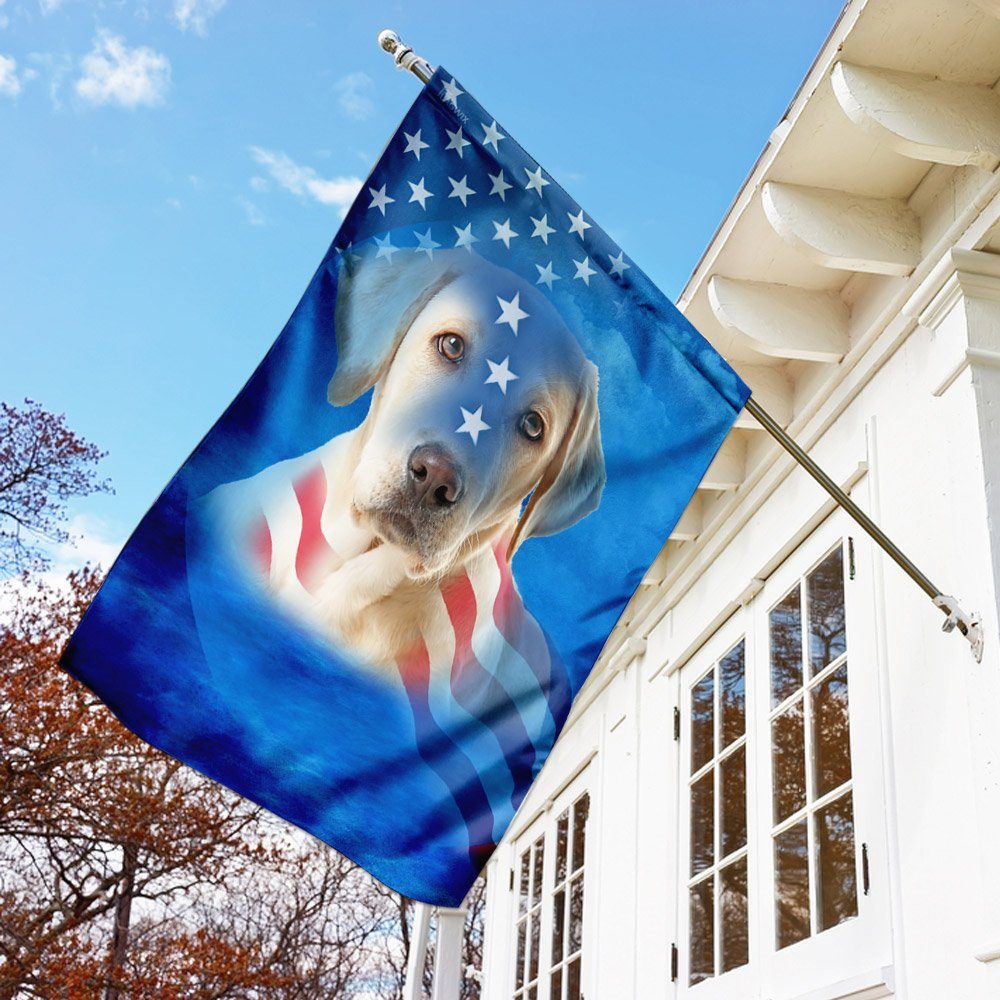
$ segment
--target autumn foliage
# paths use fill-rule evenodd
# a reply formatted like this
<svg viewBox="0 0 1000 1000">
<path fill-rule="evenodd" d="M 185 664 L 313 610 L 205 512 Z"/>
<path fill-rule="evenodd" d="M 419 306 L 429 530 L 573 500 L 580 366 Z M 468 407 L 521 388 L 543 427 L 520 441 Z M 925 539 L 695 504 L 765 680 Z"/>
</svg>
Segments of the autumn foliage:
<svg viewBox="0 0 1000 1000">
<path fill-rule="evenodd" d="M 101 452 L 67 428 L 65 421 L 28 402 L 21 408 L 0 404 L 0 572 L 6 571 L 0 623 L 0 999 L 205 1000 L 212 998 L 400 998 L 404 981 L 411 904 L 374 881 L 350 861 L 148 745 L 126 730 L 92 694 L 58 668 L 59 653 L 99 586 L 101 571 L 86 566 L 56 585 L 37 573 L 45 564 L 44 540 L 62 540 L 66 501 L 109 486 L 95 474 Z M 467 946 L 468 963 L 477 965 L 481 939 L 482 890 L 478 891 Z M 479 996 L 473 976 L 464 984 L 467 998 Z"/>
</svg>

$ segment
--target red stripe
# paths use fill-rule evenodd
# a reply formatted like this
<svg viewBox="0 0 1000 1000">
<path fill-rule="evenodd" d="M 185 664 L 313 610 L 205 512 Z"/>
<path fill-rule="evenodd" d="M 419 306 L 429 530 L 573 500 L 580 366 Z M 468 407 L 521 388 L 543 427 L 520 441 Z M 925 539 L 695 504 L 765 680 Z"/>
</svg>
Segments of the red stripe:
<svg viewBox="0 0 1000 1000">
<path fill-rule="evenodd" d="M 463 570 L 444 584 L 441 591 L 455 636 L 455 648 L 452 669 L 452 683 L 460 678 L 463 668 L 475 660 L 472 644 L 477 612 L 477 604 L 475 592 L 467 573 Z"/>
<path fill-rule="evenodd" d="M 323 533 L 321 525 L 321 518 L 327 496 L 327 485 L 325 471 L 322 465 L 318 465 L 314 470 L 304 475 L 294 482 L 293 487 L 301 510 L 302 526 L 296 557 L 296 574 L 305 589 L 311 591 L 320 581 L 326 568 L 336 556 Z"/>
<path fill-rule="evenodd" d="M 423 638 L 418 638 L 410 647 L 397 657 L 397 666 L 404 685 L 409 692 L 426 694 L 429 690 L 430 660 L 428 651 Z"/>
<path fill-rule="evenodd" d="M 251 538 L 250 542 L 252 555 L 261 574 L 266 578 L 270 576 L 272 556 L 272 540 L 270 530 L 265 516 L 261 513 L 251 530 Z"/>
</svg>

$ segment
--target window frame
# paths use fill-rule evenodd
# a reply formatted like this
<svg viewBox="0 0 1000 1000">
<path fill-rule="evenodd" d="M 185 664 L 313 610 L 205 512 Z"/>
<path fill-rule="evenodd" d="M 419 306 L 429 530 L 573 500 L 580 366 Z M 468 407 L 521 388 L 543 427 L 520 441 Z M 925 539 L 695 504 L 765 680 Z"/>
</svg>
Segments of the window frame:
<svg viewBox="0 0 1000 1000">
<path fill-rule="evenodd" d="M 753 693 L 748 671 L 752 648 L 747 630 L 748 616 L 745 608 L 740 608 L 680 671 L 680 754 L 678 788 L 680 792 L 677 814 L 679 819 L 678 850 L 679 869 L 677 875 L 678 974 L 677 979 L 678 996 L 690 995 L 711 1000 L 735 994 L 746 995 L 754 980 L 755 932 L 755 895 L 756 873 L 753 869 L 756 831 L 750 804 L 752 798 L 751 783 L 756 777 L 752 756 L 750 729 Z M 690 984 L 690 954 L 691 932 L 689 887 L 704 875 L 691 876 L 691 793 L 692 775 L 703 773 L 708 764 L 692 773 L 692 727 L 691 694 L 695 687 L 741 640 L 744 644 L 745 723 L 743 741 L 746 775 L 747 843 L 743 853 L 747 860 L 748 907 L 748 962 L 744 965 L 696 984 Z M 719 891 L 715 885 L 713 915 L 714 921 L 713 946 L 716 968 L 720 961 L 721 936 L 718 932 L 719 924 L 718 907 Z M 715 855 L 710 869 L 717 874 L 722 869 L 717 851 L 721 836 L 716 820 L 713 838 Z M 720 753 L 717 744 L 713 747 L 713 768 L 732 751 L 735 742 Z M 718 733 L 718 694 L 716 690 L 715 732 Z M 717 796 L 713 815 L 717 818 L 720 813 Z M 740 852 L 732 852 L 731 857 L 736 858 Z"/>
<path fill-rule="evenodd" d="M 584 828 L 584 856 L 581 877 L 583 881 L 583 906 L 580 955 L 581 997 L 589 996 L 593 947 L 591 937 L 589 913 L 594 903 L 595 813 L 594 788 L 590 779 L 592 768 L 588 765 L 571 779 L 554 797 L 542 813 L 520 832 L 512 847 L 514 882 L 508 929 L 511 944 L 508 965 L 508 986 L 504 995 L 510 1000 L 520 996 L 517 980 L 518 926 L 520 919 L 520 873 L 522 853 L 542 838 L 544 843 L 541 904 L 539 964 L 537 987 L 537 1000 L 556 1000 L 551 994 L 551 974 L 556 966 L 568 967 L 569 961 L 561 957 L 553 962 L 553 903 L 556 892 L 556 861 L 558 820 L 567 808 L 572 814 L 576 802 L 585 794 L 589 796 L 588 814 Z M 567 846 L 567 869 L 572 864 L 572 837 Z M 570 876 L 581 869 L 575 869 L 573 873 L 567 871 L 566 884 L 573 880 Z M 570 927 L 566 923 L 562 932 L 568 937 Z M 526 980 L 524 994 L 528 995 Z"/>
<path fill-rule="evenodd" d="M 891 952 L 887 847 L 884 813 L 882 738 L 878 684 L 878 638 L 875 632 L 875 597 L 872 548 L 841 511 L 836 511 L 787 555 L 761 586 L 679 671 L 678 702 L 681 714 L 678 793 L 677 910 L 676 915 L 678 958 L 676 996 L 703 1000 L 729 1000 L 761 989 L 795 995 L 883 966 Z M 849 787 L 853 798 L 858 916 L 779 950 L 776 946 L 775 870 L 772 831 L 795 822 L 788 816 L 782 825 L 772 823 L 772 787 L 771 720 L 780 708 L 807 694 L 844 661 L 848 662 L 851 780 L 819 798 L 808 798 L 804 813 L 810 815 L 824 802 L 837 799 Z M 747 853 L 749 964 L 689 986 L 690 928 L 688 890 L 690 882 L 690 830 L 691 693 L 695 685 L 741 638 L 745 636 Z M 838 545 L 842 545 L 847 651 L 804 682 L 798 695 L 787 697 L 781 706 L 771 707 L 768 612 Z M 864 892 L 862 844 L 868 844 L 869 893 Z M 815 882 L 810 880 L 811 908 L 814 913 Z M 849 579 L 852 547 L 855 578 Z M 714 944 L 718 963 L 719 940 L 717 932 Z M 807 775 L 813 762 L 806 756 Z M 811 876 L 816 861 L 810 856 Z"/>
</svg>

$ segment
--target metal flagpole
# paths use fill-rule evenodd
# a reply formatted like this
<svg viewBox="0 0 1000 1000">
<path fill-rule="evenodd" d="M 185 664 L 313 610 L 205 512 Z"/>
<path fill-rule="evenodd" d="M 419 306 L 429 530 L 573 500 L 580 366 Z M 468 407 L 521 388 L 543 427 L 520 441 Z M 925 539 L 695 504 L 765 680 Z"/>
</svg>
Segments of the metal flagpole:
<svg viewBox="0 0 1000 1000">
<path fill-rule="evenodd" d="M 969 640 L 975 660 L 981 663 L 984 638 L 980 621 L 976 615 L 966 613 L 954 597 L 943 594 L 882 530 L 781 427 L 751 396 L 744 407 L 761 425 L 794 459 L 863 529 L 931 599 L 946 616 L 943 628 L 947 633 L 957 628 Z"/>
<path fill-rule="evenodd" d="M 954 597 L 943 594 L 879 527 L 782 428 L 752 397 L 747 401 L 746 409 L 781 446 L 866 532 L 927 595 L 946 616 L 943 628 L 948 633 L 956 628 L 968 639 L 977 663 L 982 659 L 984 638 L 980 620 L 976 615 L 965 612 Z M 391 55 L 399 68 L 412 72 L 424 83 L 428 82 L 434 71 L 432 66 L 401 41 L 396 32 L 385 30 L 378 35 L 379 45 Z"/>
</svg>

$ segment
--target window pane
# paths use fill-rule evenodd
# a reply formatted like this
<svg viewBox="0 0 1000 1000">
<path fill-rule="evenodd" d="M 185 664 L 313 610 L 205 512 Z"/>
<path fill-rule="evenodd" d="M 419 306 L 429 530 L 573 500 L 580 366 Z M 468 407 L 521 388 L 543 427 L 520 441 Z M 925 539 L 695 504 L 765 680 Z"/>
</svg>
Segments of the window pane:
<svg viewBox="0 0 1000 1000">
<path fill-rule="evenodd" d="M 567 1000 L 581 1000 L 581 960 L 578 958 L 571 963 L 568 968 L 567 985 Z"/>
<path fill-rule="evenodd" d="M 694 783 L 691 790 L 691 874 L 695 876 L 713 864 L 714 858 L 714 768 L 710 770 Z"/>
<path fill-rule="evenodd" d="M 518 926 L 517 949 L 516 981 L 516 985 L 519 989 L 523 985 L 524 981 L 526 933 L 526 921 L 521 921 Z"/>
<path fill-rule="evenodd" d="M 573 882 L 570 889 L 570 906 L 568 944 L 568 953 L 572 954 L 582 949 L 583 908 L 584 900 L 584 883 L 583 876 L 579 875 Z"/>
<path fill-rule="evenodd" d="M 523 852 L 521 856 L 520 863 L 519 894 L 519 913 L 522 914 L 526 912 L 528 904 L 529 884 L 530 869 L 529 865 L 530 853 L 530 849 Z"/>
<path fill-rule="evenodd" d="M 544 838 L 539 838 L 534 845 L 534 854 L 531 899 L 531 905 L 533 906 L 538 903 L 541 897 L 543 864 L 544 854 Z"/>
<path fill-rule="evenodd" d="M 775 837 L 775 893 L 776 915 L 776 947 L 780 949 L 807 938 L 810 934 L 810 913 L 807 832 L 807 821 L 804 819 Z"/>
<path fill-rule="evenodd" d="M 746 783 L 745 746 L 742 746 L 723 761 L 720 766 L 721 828 L 721 856 L 724 857 L 744 846 L 747 838 Z"/>
<path fill-rule="evenodd" d="M 714 938 L 713 893 L 714 878 L 710 877 L 690 888 L 689 984 L 693 985 L 714 976 Z"/>
<path fill-rule="evenodd" d="M 815 795 L 818 799 L 851 778 L 850 735 L 848 693 L 848 670 L 846 662 L 812 690 L 812 715 Z"/>
<path fill-rule="evenodd" d="M 568 835 L 569 811 L 568 808 L 559 818 L 557 822 L 556 847 L 555 884 L 563 881 L 566 875 L 566 870 Z"/>
<path fill-rule="evenodd" d="M 817 849 L 818 902 L 820 930 L 825 930 L 857 915 L 857 895 L 852 795 L 848 793 L 815 813 Z"/>
<path fill-rule="evenodd" d="M 809 627 L 809 647 L 810 661 L 813 674 L 818 672 L 846 650 L 845 610 L 844 606 L 842 546 L 838 546 L 809 576 L 807 580 Z"/>
<path fill-rule="evenodd" d="M 778 824 L 806 804 L 806 798 L 803 708 L 803 702 L 800 698 L 772 721 L 773 797 L 774 822 Z"/>
<path fill-rule="evenodd" d="M 745 674 L 744 657 L 745 643 L 742 641 L 720 661 L 721 744 L 722 750 L 745 733 Z"/>
<path fill-rule="evenodd" d="M 564 956 L 563 950 L 565 915 L 565 890 L 560 890 L 553 896 L 553 922 L 551 963 L 558 963 Z"/>
<path fill-rule="evenodd" d="M 714 756 L 714 672 L 709 674 L 696 684 L 692 690 L 691 703 L 691 770 L 693 774 Z"/>
<path fill-rule="evenodd" d="M 531 987 L 528 991 L 527 996 L 527 1000 L 537 1000 L 537 996 L 538 996 L 536 987 Z"/>
<path fill-rule="evenodd" d="M 748 933 L 747 861 L 745 857 L 723 869 L 721 877 L 720 899 L 721 917 L 721 973 L 747 964 L 749 959 Z"/>
<path fill-rule="evenodd" d="M 583 866 L 585 857 L 585 844 L 586 824 L 589 813 L 589 794 L 584 794 L 573 805 L 573 835 L 572 866 L 571 871 L 576 871 Z"/>
<path fill-rule="evenodd" d="M 562 970 L 560 969 L 553 972 L 551 976 L 550 996 L 550 1000 L 562 1000 Z"/>
<path fill-rule="evenodd" d="M 797 585 L 770 613 L 769 641 L 770 645 L 772 708 L 781 703 L 802 686 L 802 647 L 800 586 Z"/>
<path fill-rule="evenodd" d="M 537 911 L 529 917 L 530 925 L 530 944 L 528 970 L 528 983 L 536 981 L 538 975 L 539 955 L 540 931 L 540 915 Z"/>
</svg>

